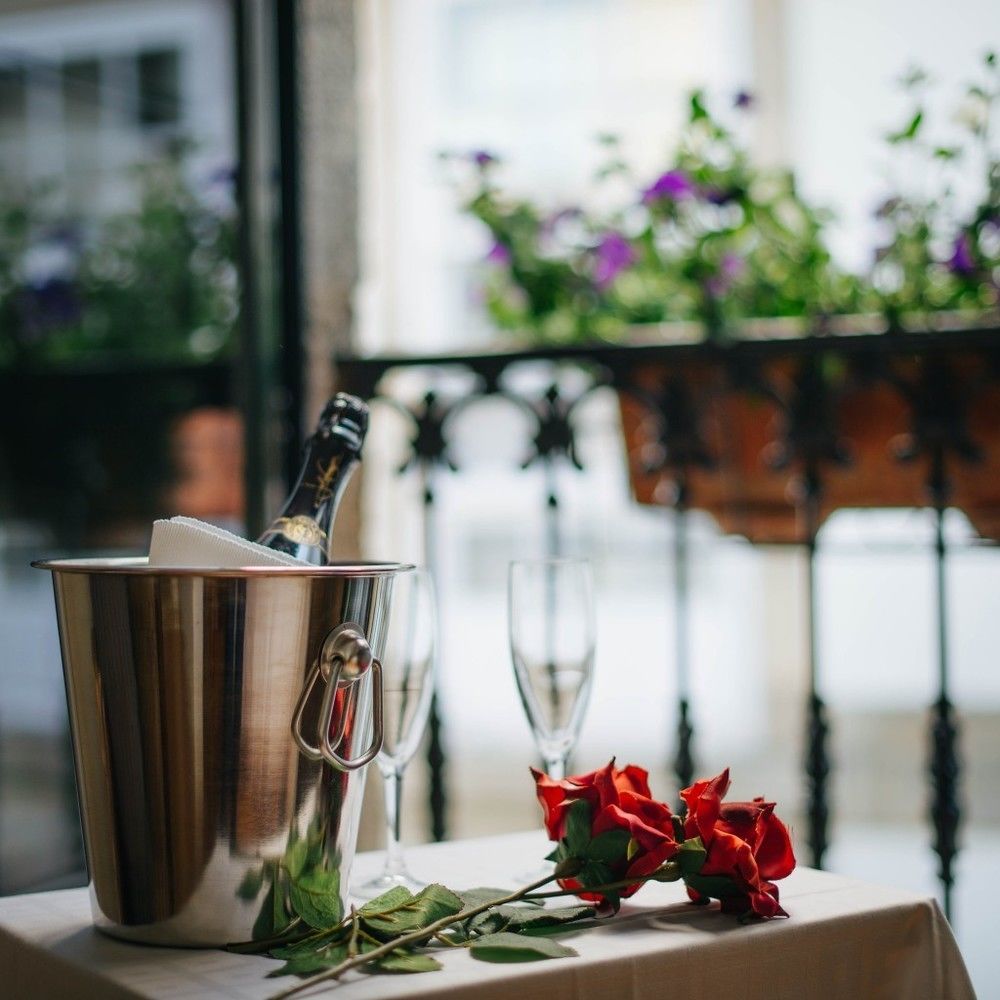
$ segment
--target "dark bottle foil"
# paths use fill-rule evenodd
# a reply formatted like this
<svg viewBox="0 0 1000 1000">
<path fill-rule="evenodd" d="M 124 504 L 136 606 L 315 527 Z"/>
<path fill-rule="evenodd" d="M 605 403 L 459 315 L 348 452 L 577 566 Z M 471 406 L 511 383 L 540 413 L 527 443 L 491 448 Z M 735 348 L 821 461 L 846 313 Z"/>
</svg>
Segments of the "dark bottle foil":
<svg viewBox="0 0 1000 1000">
<path fill-rule="evenodd" d="M 303 464 L 295 486 L 279 513 L 257 541 L 261 544 L 315 565 L 329 564 L 333 529 L 338 507 L 351 475 L 360 460 L 363 441 L 368 428 L 369 408 L 363 400 L 345 393 L 337 393 L 327 404 L 312 435 L 305 443 Z"/>
</svg>

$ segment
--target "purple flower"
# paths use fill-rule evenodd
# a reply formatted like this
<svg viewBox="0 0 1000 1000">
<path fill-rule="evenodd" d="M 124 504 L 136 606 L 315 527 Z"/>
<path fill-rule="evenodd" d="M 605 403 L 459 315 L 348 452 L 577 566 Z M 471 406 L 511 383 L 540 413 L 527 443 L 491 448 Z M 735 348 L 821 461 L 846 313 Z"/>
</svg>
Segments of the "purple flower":
<svg viewBox="0 0 1000 1000">
<path fill-rule="evenodd" d="M 733 102 L 734 107 L 741 110 L 749 110 L 755 104 L 755 98 L 753 94 L 745 89 L 741 89 L 734 95 Z"/>
<path fill-rule="evenodd" d="M 663 174 L 651 185 L 642 192 L 642 203 L 648 205 L 663 200 L 677 201 L 695 196 L 695 185 L 684 171 L 678 170 L 672 170 Z"/>
<path fill-rule="evenodd" d="M 477 150 L 470 153 L 470 158 L 473 163 L 480 168 L 483 169 L 497 162 L 497 157 L 493 154 L 484 150 Z"/>
<path fill-rule="evenodd" d="M 705 283 L 705 288 L 709 295 L 716 298 L 725 294 L 731 287 L 734 282 L 745 270 L 745 260 L 737 254 L 727 251 L 721 258 L 716 274 L 707 279 Z"/>
<path fill-rule="evenodd" d="M 971 239 L 967 232 L 961 232 L 954 241 L 952 254 L 948 262 L 949 269 L 955 274 L 970 275 L 974 273 L 976 269 Z"/>
<path fill-rule="evenodd" d="M 606 289 L 624 269 L 628 268 L 637 259 L 634 250 L 625 238 L 619 232 L 611 231 L 602 237 L 595 250 L 594 280 L 598 288 L 602 290 Z"/>
<path fill-rule="evenodd" d="M 47 332 L 76 324 L 82 317 L 82 304 L 75 285 L 66 278 L 54 277 L 36 285 L 26 286 L 20 289 L 16 300 L 24 331 L 33 339 L 41 339 Z"/>
<path fill-rule="evenodd" d="M 730 280 L 734 280 L 742 274 L 745 269 L 746 264 L 744 259 L 738 254 L 731 252 L 725 252 L 720 262 L 719 272 Z"/>
<path fill-rule="evenodd" d="M 491 263 L 504 266 L 509 265 L 511 261 L 511 253 L 509 248 L 502 242 L 496 241 L 486 256 L 486 260 Z"/>
</svg>

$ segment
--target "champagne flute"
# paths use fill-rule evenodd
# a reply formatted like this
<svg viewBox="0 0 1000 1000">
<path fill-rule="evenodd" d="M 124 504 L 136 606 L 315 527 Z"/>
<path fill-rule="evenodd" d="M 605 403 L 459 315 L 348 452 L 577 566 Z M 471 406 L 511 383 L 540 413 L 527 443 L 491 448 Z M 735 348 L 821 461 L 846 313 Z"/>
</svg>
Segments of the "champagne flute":
<svg viewBox="0 0 1000 1000">
<path fill-rule="evenodd" d="M 509 639 L 516 681 L 525 712 L 548 775 L 556 781 L 565 777 L 567 761 L 577 739 L 589 698 L 593 671 L 595 636 L 592 572 L 588 560 L 568 558 L 548 558 L 511 562 L 509 574 Z"/>
<path fill-rule="evenodd" d="M 383 747 L 375 759 L 383 780 L 387 835 L 385 866 L 380 875 L 352 889 L 352 894 L 360 899 L 369 899 L 399 885 L 416 893 L 426 885 L 413 877 L 406 868 L 400 839 L 402 775 L 419 744 L 427 722 L 434 686 L 436 651 L 436 612 L 432 579 L 426 569 L 416 568 L 395 577 L 386 626 L 384 654 L 381 660 L 383 691 Z"/>
</svg>

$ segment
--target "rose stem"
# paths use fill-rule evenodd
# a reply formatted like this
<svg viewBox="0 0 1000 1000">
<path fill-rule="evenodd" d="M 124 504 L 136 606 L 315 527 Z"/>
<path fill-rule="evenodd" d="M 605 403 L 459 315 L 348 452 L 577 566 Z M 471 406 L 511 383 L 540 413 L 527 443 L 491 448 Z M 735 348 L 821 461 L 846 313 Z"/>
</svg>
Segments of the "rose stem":
<svg viewBox="0 0 1000 1000">
<path fill-rule="evenodd" d="M 395 939 L 370 952 L 348 959 L 331 969 L 304 980 L 296 985 L 271 996 L 267 1000 L 283 1000 L 324 981 L 336 979 L 349 970 L 379 959 L 398 949 L 434 937 L 438 932 L 455 923 L 469 919 L 493 907 L 520 900 L 528 893 L 556 879 L 553 873 L 544 877 L 501 898 L 489 901 L 467 910 L 441 918 L 426 927 Z"/>
<path fill-rule="evenodd" d="M 676 871 L 664 872 L 665 866 L 645 876 L 637 876 L 598 886 L 568 890 L 563 889 L 544 892 L 531 892 L 521 898 L 529 901 L 573 895 L 577 895 L 581 892 L 590 892 L 601 893 L 615 890 L 639 883 L 643 884 L 649 881 L 676 881 Z M 668 873 L 671 878 L 664 878 Z"/>
</svg>

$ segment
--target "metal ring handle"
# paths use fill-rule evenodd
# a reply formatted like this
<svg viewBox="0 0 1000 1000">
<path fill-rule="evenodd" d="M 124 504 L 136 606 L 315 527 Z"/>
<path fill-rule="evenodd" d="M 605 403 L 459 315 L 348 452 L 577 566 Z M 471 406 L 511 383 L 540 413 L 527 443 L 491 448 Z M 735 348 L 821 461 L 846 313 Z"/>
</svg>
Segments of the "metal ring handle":
<svg viewBox="0 0 1000 1000">
<path fill-rule="evenodd" d="M 300 752 L 312 761 L 325 760 L 339 770 L 347 771 L 359 768 L 371 761 L 381 749 L 383 737 L 383 699 L 381 664 L 374 658 L 362 628 L 354 623 L 344 623 L 329 633 L 308 673 L 294 712 L 291 727 L 293 737 Z M 373 687 L 373 737 L 368 749 L 358 757 L 346 758 L 337 753 L 336 748 L 344 738 L 353 706 L 357 703 L 356 692 L 349 690 L 367 674 L 371 672 Z M 324 682 L 324 690 L 319 714 L 316 743 L 310 742 L 303 733 L 303 718 L 307 704 L 311 701 L 316 684 Z M 345 691 L 344 704 L 333 735 L 336 695 L 339 690 Z"/>
<path fill-rule="evenodd" d="M 370 762 L 382 749 L 383 734 L 382 674 L 380 661 L 373 658 L 369 672 L 372 678 L 372 703 L 373 725 L 372 739 L 367 750 L 358 757 L 347 759 L 338 754 L 335 748 L 340 740 L 331 740 L 328 727 L 320 731 L 320 749 L 323 757 L 328 763 L 341 770 L 353 770 L 361 767 Z M 328 684 L 321 712 L 321 720 L 326 714 L 328 701 L 330 715 L 332 715 L 334 686 Z M 342 720 L 338 735 L 342 738 L 346 722 Z"/>
</svg>

